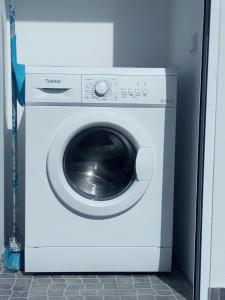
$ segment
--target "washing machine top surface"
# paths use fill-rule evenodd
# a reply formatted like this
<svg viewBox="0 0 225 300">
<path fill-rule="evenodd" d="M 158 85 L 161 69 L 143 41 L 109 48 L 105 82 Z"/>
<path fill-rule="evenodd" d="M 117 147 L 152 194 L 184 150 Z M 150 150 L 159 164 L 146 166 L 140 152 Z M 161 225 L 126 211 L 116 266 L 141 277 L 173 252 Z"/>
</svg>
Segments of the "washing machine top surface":
<svg viewBox="0 0 225 300">
<path fill-rule="evenodd" d="M 46 74 L 50 73 L 55 74 L 68 74 L 72 75 L 89 74 L 107 74 L 112 75 L 110 74 L 119 75 L 136 75 L 161 76 L 176 76 L 176 70 L 173 68 L 131 68 L 127 67 L 123 68 L 119 67 L 107 68 L 86 68 L 62 66 L 37 66 L 27 65 L 25 70 L 26 74 Z"/>
<path fill-rule="evenodd" d="M 176 73 L 173 69 L 157 68 L 85 68 L 63 67 L 48 67 L 26 66 L 26 89 L 25 93 L 26 97 L 25 101 L 27 105 L 62 105 L 115 106 L 141 106 L 145 105 L 150 106 L 176 108 L 176 103 L 177 81 Z"/>
</svg>

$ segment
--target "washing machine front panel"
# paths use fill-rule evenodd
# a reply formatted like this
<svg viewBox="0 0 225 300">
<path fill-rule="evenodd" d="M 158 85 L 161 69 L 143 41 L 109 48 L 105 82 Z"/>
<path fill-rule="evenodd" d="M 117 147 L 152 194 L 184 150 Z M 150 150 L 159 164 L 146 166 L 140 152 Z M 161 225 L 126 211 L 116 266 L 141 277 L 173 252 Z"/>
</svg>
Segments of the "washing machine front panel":
<svg viewBox="0 0 225 300">
<path fill-rule="evenodd" d="M 26 154 L 24 157 L 26 162 L 25 183 L 20 185 L 20 197 L 21 201 L 25 200 L 26 247 L 123 247 L 154 247 L 170 247 L 172 239 L 171 223 L 172 219 L 174 146 L 175 110 L 166 111 L 161 108 L 152 110 L 144 108 L 137 111 L 135 108 L 121 108 L 119 112 L 117 108 L 101 108 L 101 115 L 109 118 L 107 113 L 126 116 L 134 126 L 141 124 L 150 139 L 154 161 L 154 172 L 150 179 L 146 190 L 143 195 L 145 180 L 152 167 L 152 162 L 148 158 L 147 141 L 144 145 L 145 138 L 142 139 L 143 148 L 139 148 L 136 161 L 137 179 L 120 199 L 129 207 L 128 203 L 125 198 L 138 199 L 139 185 L 140 189 L 140 201 L 122 213 L 107 218 L 97 217 L 91 217 L 79 214 L 63 202 L 53 189 L 46 167 L 46 159 L 56 139 L 61 146 L 65 141 L 65 147 L 61 157 L 73 135 L 68 139 L 64 136 L 60 142 L 57 138 L 66 120 L 73 119 L 74 124 L 79 115 L 87 116 L 86 120 L 100 112 L 98 107 L 58 107 L 30 106 L 25 108 L 26 112 L 26 129 L 25 140 L 26 148 L 20 147 L 20 153 Z M 80 199 L 78 192 L 76 198 L 72 197 L 75 193 L 67 181 L 61 164 L 56 163 L 54 169 L 60 168 L 59 193 L 64 192 L 66 186 L 71 193 L 71 204 L 72 206 L 75 198 L 77 204 L 85 198 Z M 91 212 L 99 211 L 97 206 L 108 205 L 114 211 L 115 198 L 110 201 L 92 201 L 86 199 L 89 204 Z M 127 130 L 123 132 L 134 143 L 128 131 L 134 134 L 134 130 L 125 126 L 119 117 L 120 125 Z M 84 128 L 79 120 L 75 134 L 81 129 Z M 22 157 L 20 155 L 20 164 L 23 173 Z M 23 135 L 20 130 L 24 127 L 20 124 L 19 131 Z M 88 206 L 85 202 L 85 209 L 88 210 Z M 18 206 L 23 208 L 23 203 Z M 107 123 L 112 125 L 109 119 Z M 120 212 L 124 209 L 120 207 Z M 141 133 L 138 138 L 141 139 Z"/>
<path fill-rule="evenodd" d="M 153 149 L 149 134 L 134 121 L 127 118 L 120 114 L 108 113 L 98 110 L 95 115 L 87 115 L 87 113 L 82 113 L 76 114 L 63 123 L 53 141 L 49 151 L 47 162 L 47 169 L 49 181 L 53 191 L 61 202 L 76 213 L 91 217 L 112 217 L 126 211 L 138 202 L 144 194 L 152 179 L 154 162 L 153 161 Z M 147 158 L 150 162 L 150 169 L 146 170 L 145 162 Z"/>
</svg>

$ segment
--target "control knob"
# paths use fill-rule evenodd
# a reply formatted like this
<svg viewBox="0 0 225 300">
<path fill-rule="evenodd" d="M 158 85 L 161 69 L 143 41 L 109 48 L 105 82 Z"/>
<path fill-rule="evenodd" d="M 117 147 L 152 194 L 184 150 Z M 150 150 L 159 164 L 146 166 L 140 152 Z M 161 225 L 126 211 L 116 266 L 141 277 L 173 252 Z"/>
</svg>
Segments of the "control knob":
<svg viewBox="0 0 225 300">
<path fill-rule="evenodd" d="M 95 85 L 95 94 L 99 97 L 104 97 L 109 91 L 109 87 L 107 83 L 103 81 L 99 82 L 98 81 Z"/>
</svg>

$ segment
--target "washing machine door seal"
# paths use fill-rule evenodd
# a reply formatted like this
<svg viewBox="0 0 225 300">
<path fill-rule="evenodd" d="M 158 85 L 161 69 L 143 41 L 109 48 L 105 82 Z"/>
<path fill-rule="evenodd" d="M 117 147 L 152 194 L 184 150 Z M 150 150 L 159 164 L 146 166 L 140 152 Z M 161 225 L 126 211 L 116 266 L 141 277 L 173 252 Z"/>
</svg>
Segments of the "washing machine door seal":
<svg viewBox="0 0 225 300">
<path fill-rule="evenodd" d="M 75 114 L 65 121 L 59 129 L 51 144 L 47 159 L 47 172 L 50 185 L 58 200 L 71 210 L 79 214 L 95 218 L 110 217 L 121 214 L 135 205 L 142 197 L 145 193 L 152 179 L 154 164 L 152 143 L 149 135 L 142 126 L 138 126 L 137 121 L 120 114 L 100 111 L 94 115 L 86 111 Z"/>
</svg>

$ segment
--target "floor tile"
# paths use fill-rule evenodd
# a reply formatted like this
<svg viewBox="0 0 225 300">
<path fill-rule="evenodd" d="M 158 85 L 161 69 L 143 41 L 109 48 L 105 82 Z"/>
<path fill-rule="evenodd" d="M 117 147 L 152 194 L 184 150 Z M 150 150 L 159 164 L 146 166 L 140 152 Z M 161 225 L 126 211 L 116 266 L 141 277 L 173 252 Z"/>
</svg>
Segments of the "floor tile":
<svg viewBox="0 0 225 300">
<path fill-rule="evenodd" d="M 138 300 L 156 300 L 155 296 L 149 295 L 139 295 L 138 298 Z"/>
<path fill-rule="evenodd" d="M 31 297 L 36 296 L 47 296 L 47 291 L 31 291 L 30 294 Z"/>
<path fill-rule="evenodd" d="M 177 300 L 177 299 L 174 295 L 172 296 L 156 296 L 156 300 Z"/>
<path fill-rule="evenodd" d="M 135 295 L 131 296 L 121 296 L 121 300 L 136 300 L 139 298 Z"/>
<path fill-rule="evenodd" d="M 128 283 L 119 283 L 117 285 L 119 290 L 120 289 L 134 289 L 134 286 L 132 284 Z"/>
<path fill-rule="evenodd" d="M 48 300 L 48 298 L 44 296 L 32 296 L 27 299 L 34 300 Z"/>
<path fill-rule="evenodd" d="M 30 290 L 31 288 L 31 292 L 32 291 L 47 290 L 49 287 L 49 285 L 31 285 Z"/>
<path fill-rule="evenodd" d="M 82 279 L 78 278 L 66 278 L 65 280 L 67 284 L 82 284 Z"/>
<path fill-rule="evenodd" d="M 66 283 L 66 279 L 62 278 L 54 278 L 53 276 L 52 281 L 52 283 L 55 284 L 59 284 Z"/>
<path fill-rule="evenodd" d="M 99 279 L 97 278 L 83 278 L 82 281 L 83 279 L 83 283 L 99 283 Z"/>
<path fill-rule="evenodd" d="M 65 293 L 66 296 L 79 296 L 80 294 L 79 295 L 79 290 L 75 289 L 77 290 L 66 290 Z"/>
<path fill-rule="evenodd" d="M 10 290 L 0 290 L 0 296 L 8 296 L 12 294 L 12 291 Z"/>
<path fill-rule="evenodd" d="M 28 297 L 29 291 L 28 290 L 26 291 L 14 291 L 12 292 L 12 296 L 13 298 L 18 297 Z"/>
<path fill-rule="evenodd" d="M 49 296 L 49 298 L 48 296 L 49 300 L 66 300 L 66 297 L 64 296 Z"/>
<path fill-rule="evenodd" d="M 54 297 L 58 296 L 59 297 L 64 296 L 65 291 L 63 290 L 59 290 L 57 289 L 53 290 L 49 289 L 47 292 L 48 292 L 48 296 L 54 296 Z"/>
<path fill-rule="evenodd" d="M 86 289 L 93 289 L 98 290 L 99 289 L 103 289 L 103 284 L 98 284 L 100 283 L 96 284 L 92 284 L 88 283 L 89 284 L 85 284 Z"/>
<path fill-rule="evenodd" d="M 31 299 L 36 300 L 112 300 L 182 300 L 192 300 L 192 287 L 182 274 L 176 271 L 169 274 L 119 274 L 56 274 L 25 274 L 21 272 L 11 272 L 4 268 L 0 261 L 0 300 L 12 299 L 23 300 Z"/>
<path fill-rule="evenodd" d="M 134 281 L 131 276 L 122 277 L 116 276 L 116 279 L 117 283 L 134 283 Z"/>
<path fill-rule="evenodd" d="M 64 283 L 60 284 L 53 284 L 49 285 L 49 289 L 53 290 L 56 289 L 56 290 L 59 289 L 59 290 L 66 289 L 68 285 Z"/>
<path fill-rule="evenodd" d="M 66 298 L 69 300 L 84 300 L 84 296 L 70 296 Z"/>
<path fill-rule="evenodd" d="M 72 284 L 67 286 L 67 290 L 76 290 L 85 289 L 85 284 Z"/>
<path fill-rule="evenodd" d="M 145 288 L 152 288 L 152 286 L 150 282 L 142 282 L 138 283 L 140 282 L 136 283 L 135 281 L 134 286 L 134 287 L 138 289 Z"/>
<path fill-rule="evenodd" d="M 13 288 L 14 291 L 26 291 L 30 289 L 30 286 L 28 285 L 14 285 Z"/>
<path fill-rule="evenodd" d="M 80 295 L 85 296 L 96 296 L 97 294 L 97 290 L 92 290 L 94 289 L 88 290 L 87 289 L 85 290 L 86 289 L 82 290 L 79 291 Z"/>
<path fill-rule="evenodd" d="M 148 275 L 138 275 L 140 276 L 136 275 L 134 276 L 133 277 L 135 282 L 150 282 L 150 277 L 149 279 Z"/>
<path fill-rule="evenodd" d="M 8 284 L 4 283 L 6 284 L 0 284 L 0 290 L 5 289 L 11 289 L 13 285 L 12 284 Z"/>
<path fill-rule="evenodd" d="M 100 296 L 85 296 L 85 300 L 103 300 L 104 298 Z"/>
</svg>

